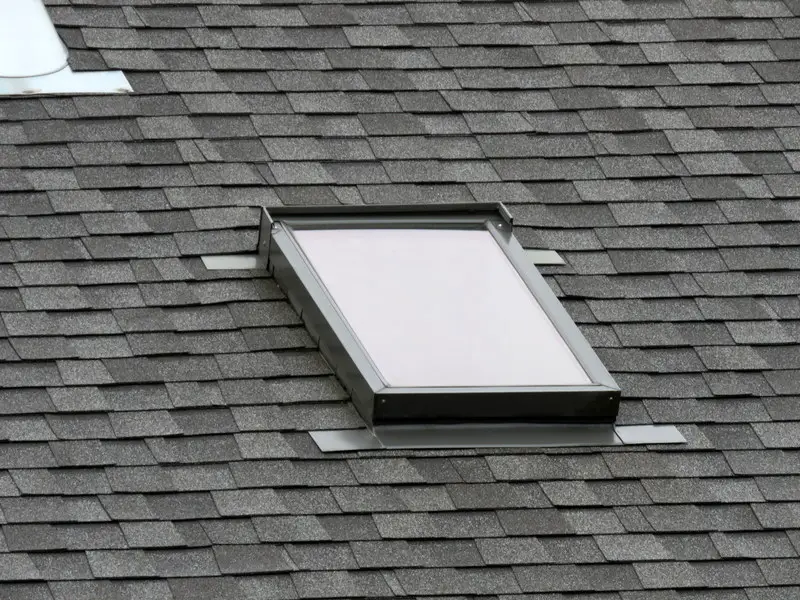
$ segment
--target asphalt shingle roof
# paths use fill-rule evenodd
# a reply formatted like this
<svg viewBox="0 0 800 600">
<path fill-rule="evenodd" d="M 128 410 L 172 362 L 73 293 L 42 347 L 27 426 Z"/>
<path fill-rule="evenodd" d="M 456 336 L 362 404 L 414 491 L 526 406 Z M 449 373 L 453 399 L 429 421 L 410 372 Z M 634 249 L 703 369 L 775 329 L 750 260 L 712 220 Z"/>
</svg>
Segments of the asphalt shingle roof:
<svg viewBox="0 0 800 600">
<path fill-rule="evenodd" d="M 0 112 L 0 598 L 43 600 L 463 596 L 587 600 L 785 600 L 800 596 L 800 6 L 795 0 L 719 0 L 330 3 L 100 2 L 49 3 L 75 70 L 123 68 L 136 93 L 126 96 L 1 98 Z M 360 419 L 275 282 L 262 271 L 208 271 L 199 255 L 255 252 L 260 206 L 444 202 L 506 201 L 524 245 L 557 250 L 568 264 L 541 269 L 624 390 L 619 423 L 675 423 L 688 445 L 626 449 L 402 451 L 322 455 L 307 431 L 360 426 Z"/>
</svg>

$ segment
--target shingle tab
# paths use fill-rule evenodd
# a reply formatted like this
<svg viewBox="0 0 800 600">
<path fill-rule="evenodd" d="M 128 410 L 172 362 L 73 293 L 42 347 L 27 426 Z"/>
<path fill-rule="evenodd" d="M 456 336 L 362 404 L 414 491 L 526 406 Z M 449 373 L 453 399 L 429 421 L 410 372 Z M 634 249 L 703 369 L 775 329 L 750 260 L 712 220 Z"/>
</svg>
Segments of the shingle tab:
<svg viewBox="0 0 800 600">
<path fill-rule="evenodd" d="M 534 566 L 515 567 L 514 572 L 523 591 L 534 592 L 552 592 L 568 590 L 588 591 L 619 590 L 632 590 L 641 589 L 642 585 L 636 573 L 631 565 L 538 565 Z"/>
<path fill-rule="evenodd" d="M 291 569 L 279 547 L 266 545 L 223 545 L 215 549 L 215 557 L 221 573 L 254 573 L 284 571 Z"/>
</svg>

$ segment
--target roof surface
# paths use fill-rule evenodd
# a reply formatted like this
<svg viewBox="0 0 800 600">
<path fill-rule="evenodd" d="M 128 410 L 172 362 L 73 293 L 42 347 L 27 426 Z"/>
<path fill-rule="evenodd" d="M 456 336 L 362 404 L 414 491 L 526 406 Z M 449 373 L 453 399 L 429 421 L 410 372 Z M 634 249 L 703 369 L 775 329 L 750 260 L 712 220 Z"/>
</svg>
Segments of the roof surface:
<svg viewBox="0 0 800 600">
<path fill-rule="evenodd" d="M 229 3 L 63 0 L 50 9 L 76 69 L 123 69 L 137 93 L 127 96 L 0 99 L 0 356 L 0 598 L 18 600 L 169 600 L 414 596 L 526 596 L 540 600 L 782 600 L 800 597 L 800 114 L 800 1 L 738 0 L 529 2 Z M 255 251 L 260 206 L 330 203 L 465 202 L 506 201 L 524 245 L 558 250 L 569 266 L 546 268 L 549 281 L 624 390 L 620 423 L 677 423 L 689 442 L 685 447 L 320 454 L 307 430 L 359 426 L 361 422 L 275 283 L 260 271 L 206 271 L 198 255 Z"/>
</svg>

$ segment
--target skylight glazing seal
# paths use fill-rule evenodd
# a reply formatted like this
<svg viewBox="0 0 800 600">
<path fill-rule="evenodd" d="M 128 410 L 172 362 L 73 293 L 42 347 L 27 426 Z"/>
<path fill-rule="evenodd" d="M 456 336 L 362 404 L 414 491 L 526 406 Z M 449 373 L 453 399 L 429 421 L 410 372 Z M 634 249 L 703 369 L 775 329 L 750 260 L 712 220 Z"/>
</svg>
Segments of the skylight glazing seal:
<svg viewBox="0 0 800 600">
<path fill-rule="evenodd" d="M 263 213 L 260 248 L 269 268 L 297 310 L 367 423 L 373 425 L 412 423 L 509 422 L 611 423 L 615 420 L 619 404 L 619 389 L 610 375 L 513 236 L 510 216 L 501 204 L 472 204 L 455 207 L 410 207 L 406 206 L 360 207 L 326 207 L 322 210 L 283 208 Z M 488 229 L 590 379 L 591 385 L 570 386 L 458 387 L 417 388 L 389 387 L 339 310 L 291 231 L 304 228 L 465 228 Z"/>
</svg>

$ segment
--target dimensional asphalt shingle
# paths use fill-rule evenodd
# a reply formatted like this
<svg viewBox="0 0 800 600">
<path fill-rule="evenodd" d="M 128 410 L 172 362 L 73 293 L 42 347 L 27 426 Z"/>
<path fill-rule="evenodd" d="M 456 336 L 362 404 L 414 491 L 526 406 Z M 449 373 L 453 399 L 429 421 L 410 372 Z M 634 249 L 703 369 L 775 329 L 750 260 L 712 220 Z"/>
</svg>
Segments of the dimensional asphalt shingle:
<svg viewBox="0 0 800 600">
<path fill-rule="evenodd" d="M 400 2 L 263 4 L 198 0 L 152 3 L 67 0 L 47 7 L 76 69 L 124 68 L 135 93 L 118 96 L 6 97 L 0 102 L 0 597 L 24 600 L 151 600 L 425 596 L 605 600 L 785 600 L 800 596 L 800 271 L 800 112 L 800 7 L 792 0 L 556 0 L 545 2 Z M 361 419 L 280 289 L 265 271 L 208 271 L 200 255 L 256 252 L 260 207 L 327 204 L 447 203 L 505 201 L 524 247 L 557 250 L 568 264 L 543 274 L 623 388 L 620 423 L 675 423 L 689 441 L 686 445 L 609 449 L 402 451 L 322 455 L 307 433 L 315 429 L 360 427 Z"/>
</svg>

